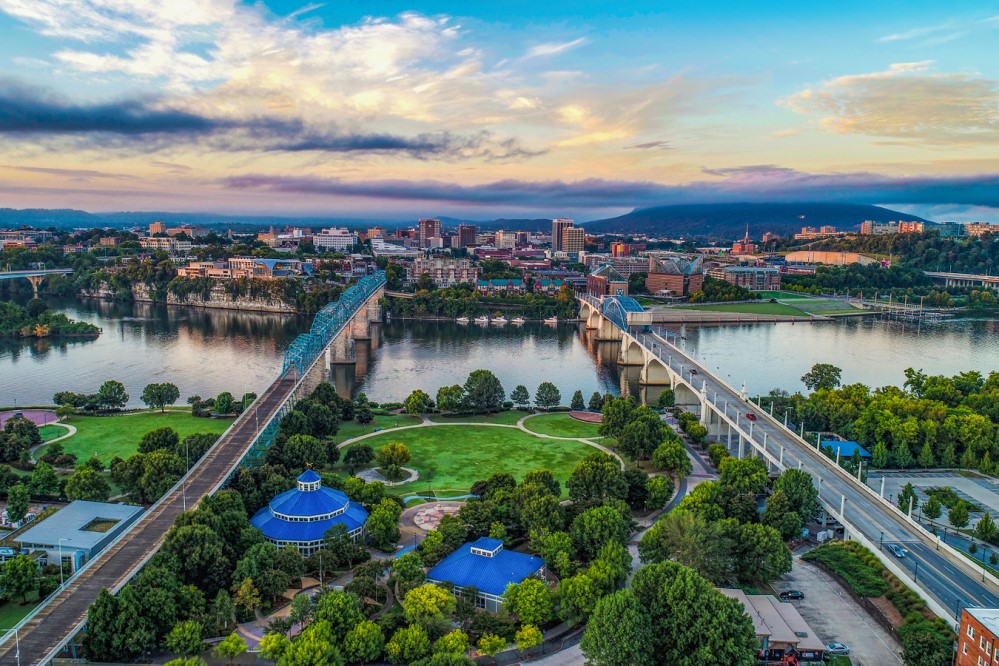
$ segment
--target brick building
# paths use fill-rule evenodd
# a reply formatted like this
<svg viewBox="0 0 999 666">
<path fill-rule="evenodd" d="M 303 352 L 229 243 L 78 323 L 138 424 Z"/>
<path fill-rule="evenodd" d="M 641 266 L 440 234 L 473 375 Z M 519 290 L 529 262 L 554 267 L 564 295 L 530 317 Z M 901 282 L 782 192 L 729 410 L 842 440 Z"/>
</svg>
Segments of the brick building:
<svg viewBox="0 0 999 666">
<path fill-rule="evenodd" d="M 969 608 L 963 608 L 961 615 L 960 631 L 958 637 L 957 666 L 983 666 L 993 664 L 999 664 L 999 645 L 996 640 L 999 635 L 999 609 Z"/>
<path fill-rule="evenodd" d="M 610 264 L 604 264 L 587 276 L 587 293 L 593 296 L 602 296 L 606 295 L 617 296 L 628 296 L 628 278 L 624 276 L 619 272 Z"/>
<path fill-rule="evenodd" d="M 703 288 L 703 261 L 700 257 L 690 260 L 679 256 L 660 258 L 650 257 L 648 271 L 645 284 L 648 291 L 652 294 L 659 294 L 664 295 L 666 291 L 672 296 L 686 296 Z"/>
<path fill-rule="evenodd" d="M 414 282 L 424 273 L 428 274 L 437 287 L 449 287 L 461 283 L 475 283 L 478 279 L 479 269 L 472 264 L 471 260 L 462 258 L 456 259 L 437 256 L 430 257 L 417 256 L 409 268 L 409 279 Z"/>
</svg>

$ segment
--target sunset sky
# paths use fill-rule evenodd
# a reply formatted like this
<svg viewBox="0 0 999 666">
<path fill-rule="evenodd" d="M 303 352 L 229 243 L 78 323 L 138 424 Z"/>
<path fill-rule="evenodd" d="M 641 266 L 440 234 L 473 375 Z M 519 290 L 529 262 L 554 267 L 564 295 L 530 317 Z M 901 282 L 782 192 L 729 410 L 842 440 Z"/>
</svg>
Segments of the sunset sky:
<svg viewBox="0 0 999 666">
<path fill-rule="evenodd" d="M 836 201 L 882 204 L 941 221 L 999 220 L 999 2 L 613 2 L 565 1 L 443 2 L 235 2 L 231 0 L 0 0 L 0 207 L 80 208 L 91 211 L 141 210 L 404 218 L 441 214 L 477 218 L 569 215 L 585 221 L 655 204 L 727 201 Z"/>
</svg>

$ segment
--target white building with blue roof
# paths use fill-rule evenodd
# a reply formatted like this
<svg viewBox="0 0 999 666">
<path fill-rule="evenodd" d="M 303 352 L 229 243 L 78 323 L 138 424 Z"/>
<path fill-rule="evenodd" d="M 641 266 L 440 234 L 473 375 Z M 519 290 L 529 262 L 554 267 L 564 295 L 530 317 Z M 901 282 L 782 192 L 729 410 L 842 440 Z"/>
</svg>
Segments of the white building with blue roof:
<svg viewBox="0 0 999 666">
<path fill-rule="evenodd" d="M 302 556 L 309 556 L 320 550 L 325 533 L 335 525 L 341 524 L 346 527 L 348 535 L 355 541 L 364 537 L 364 526 L 369 514 L 360 503 L 352 501 L 342 491 L 322 486 L 320 475 L 309 468 L 298 477 L 296 487 L 278 495 L 265 507 L 259 510 L 251 519 L 251 524 L 261 530 L 266 540 L 280 547 L 290 544 L 298 548 Z"/>
<path fill-rule="evenodd" d="M 502 541 L 486 537 L 482 537 L 473 542 L 465 543 L 429 571 L 427 575 L 428 581 L 439 585 L 449 583 L 454 585 L 456 597 L 466 588 L 475 588 L 478 592 L 475 602 L 476 607 L 495 612 L 501 609 L 504 593 L 508 585 L 518 583 L 532 576 L 543 577 L 545 563 L 542 558 L 504 549 Z"/>
</svg>

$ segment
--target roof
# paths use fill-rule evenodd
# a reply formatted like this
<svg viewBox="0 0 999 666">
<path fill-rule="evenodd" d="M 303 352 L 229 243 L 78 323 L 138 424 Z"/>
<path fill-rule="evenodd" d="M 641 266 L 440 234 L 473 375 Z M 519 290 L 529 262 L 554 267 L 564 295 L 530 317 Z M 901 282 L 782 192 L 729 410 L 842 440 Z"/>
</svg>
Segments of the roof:
<svg viewBox="0 0 999 666">
<path fill-rule="evenodd" d="M 253 526 L 261 530 L 267 538 L 280 542 L 308 542 L 321 540 L 329 529 L 338 524 L 343 524 L 349 532 L 361 527 L 368 517 L 368 512 L 358 503 L 351 501 L 345 512 L 327 519 L 305 522 L 292 522 L 277 517 L 272 514 L 268 507 L 264 507 L 257 512 L 250 521 Z"/>
<path fill-rule="evenodd" d="M 781 643 L 793 645 L 798 651 L 825 651 L 825 645 L 801 616 L 792 604 L 779 601 L 771 595 L 748 595 L 738 589 L 723 589 L 718 590 L 727 596 L 740 602 L 753 622 L 756 635 L 760 637 L 767 637 L 769 643 Z"/>
<path fill-rule="evenodd" d="M 297 481 L 303 483 L 313 483 L 321 480 L 321 476 L 312 469 L 306 469 L 297 479 Z"/>
<path fill-rule="evenodd" d="M 65 548 L 90 549 L 98 545 L 108 537 L 109 532 L 88 531 L 83 528 L 98 519 L 119 521 L 110 531 L 115 531 L 142 513 L 143 507 L 79 500 L 75 500 L 15 538 L 18 543 L 25 543 L 57 546 L 62 538 Z"/>
<path fill-rule="evenodd" d="M 754 273 L 758 272 L 773 273 L 777 273 L 779 269 L 771 267 L 741 266 L 730 266 L 723 269 L 725 272 L 742 273 Z"/>
<path fill-rule="evenodd" d="M 351 502 L 346 495 L 341 491 L 323 487 L 313 491 L 304 491 L 297 487 L 276 496 L 269 504 L 269 508 L 276 513 L 292 516 L 303 517 L 318 516 L 344 509 Z"/>
<path fill-rule="evenodd" d="M 841 457 L 852 457 L 854 451 L 859 451 L 860 456 L 864 458 L 871 458 L 871 453 L 854 441 L 846 440 L 837 440 L 829 439 L 822 441 L 822 446 L 831 446 L 834 454 L 838 449 Z"/>
<path fill-rule="evenodd" d="M 995 635 L 999 635 L 999 609 L 977 608 L 964 608 L 963 610 L 980 622 L 983 626 Z"/>
<path fill-rule="evenodd" d="M 627 282 L 627 279 L 609 263 L 605 263 L 591 273 L 591 276 L 604 278 L 610 281 L 623 281 Z"/>
<path fill-rule="evenodd" d="M 474 554 L 470 551 L 473 547 L 491 551 L 502 545 L 497 539 L 480 538 L 474 542 L 464 544 L 427 573 L 428 580 L 440 582 L 449 582 L 458 587 L 474 587 L 483 592 L 500 597 L 510 583 L 518 583 L 538 572 L 545 565 L 542 558 L 512 551 L 501 549 L 491 557 Z"/>
<path fill-rule="evenodd" d="M 615 298 L 625 312 L 630 312 L 639 313 L 644 312 L 644 309 L 638 301 L 631 297 L 625 296 L 615 296 Z"/>
<path fill-rule="evenodd" d="M 667 257 L 662 259 L 653 258 L 654 274 L 673 274 L 688 275 L 701 273 L 703 269 L 703 260 L 700 256 L 692 260 L 681 257 Z"/>
<path fill-rule="evenodd" d="M 497 286 L 519 286 L 523 284 L 523 279 L 491 279 L 489 280 L 477 280 L 477 286 L 486 286 L 490 285 Z"/>
</svg>

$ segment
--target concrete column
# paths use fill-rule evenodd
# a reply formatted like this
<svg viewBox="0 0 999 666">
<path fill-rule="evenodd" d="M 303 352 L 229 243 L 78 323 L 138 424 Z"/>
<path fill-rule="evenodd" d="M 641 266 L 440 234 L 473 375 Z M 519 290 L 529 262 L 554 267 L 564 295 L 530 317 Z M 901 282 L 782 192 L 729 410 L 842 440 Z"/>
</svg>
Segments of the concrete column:
<svg viewBox="0 0 999 666">
<path fill-rule="evenodd" d="M 357 313 L 351 321 L 350 326 L 350 337 L 356 340 L 366 340 L 370 338 L 369 325 L 367 318 L 360 313 Z"/>
<path fill-rule="evenodd" d="M 382 316 L 381 307 L 378 303 L 378 298 L 373 296 L 368 302 L 366 308 L 366 317 L 368 322 L 382 322 Z"/>
<path fill-rule="evenodd" d="M 744 457 L 744 453 L 745 445 L 744 438 L 740 432 L 738 443 L 738 458 L 741 459 Z"/>
<path fill-rule="evenodd" d="M 779 460 L 779 465 L 783 468 L 784 447 L 780 447 Z"/>
<path fill-rule="evenodd" d="M 885 479 L 884 475 L 883 477 L 882 475 L 879 494 L 881 499 L 884 499 Z"/>
<path fill-rule="evenodd" d="M 45 276 L 37 275 L 35 276 L 27 276 L 27 278 L 31 284 L 33 289 L 34 298 L 38 298 L 38 293 L 39 287 Z"/>
<path fill-rule="evenodd" d="M 345 330 L 339 334 L 330 344 L 332 356 L 332 364 L 354 364 L 354 357 L 353 340 Z"/>
</svg>

